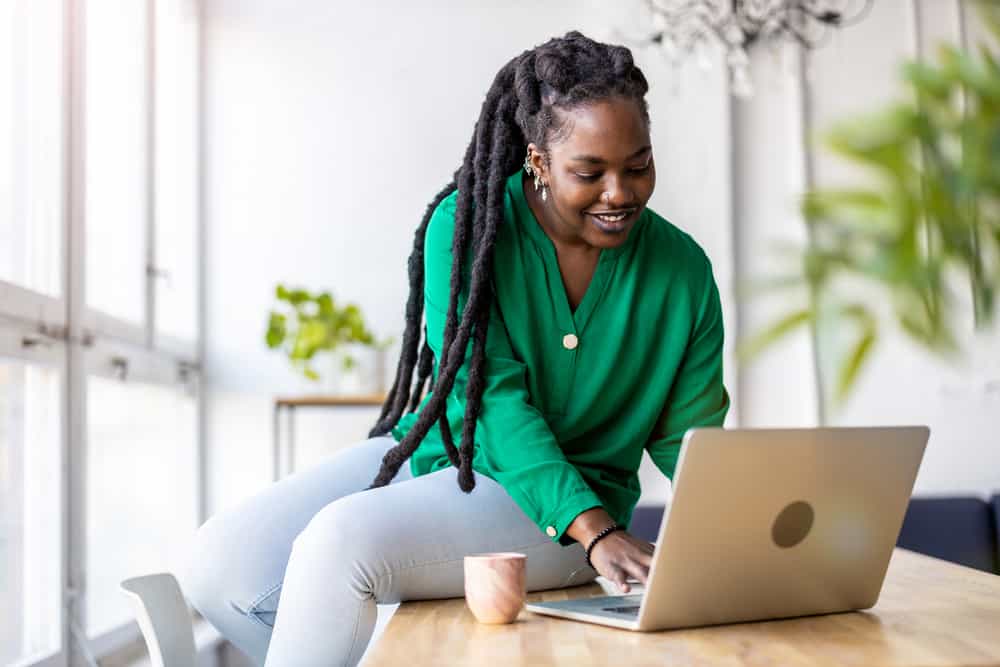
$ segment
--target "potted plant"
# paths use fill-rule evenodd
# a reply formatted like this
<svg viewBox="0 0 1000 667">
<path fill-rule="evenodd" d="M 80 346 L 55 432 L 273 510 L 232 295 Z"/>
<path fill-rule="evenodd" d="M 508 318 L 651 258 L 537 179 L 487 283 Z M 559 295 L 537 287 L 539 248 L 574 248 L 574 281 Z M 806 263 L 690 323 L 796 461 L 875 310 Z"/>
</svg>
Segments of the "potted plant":
<svg viewBox="0 0 1000 667">
<path fill-rule="evenodd" d="M 290 288 L 278 283 L 275 293 L 278 304 L 269 314 L 265 341 L 269 348 L 283 350 L 296 370 L 311 381 L 318 382 L 322 377 L 313 364 L 317 354 L 325 355 L 330 362 L 327 372 L 328 389 L 333 380 L 358 370 L 355 348 L 360 345 L 372 348 L 375 352 L 375 391 L 384 392 L 384 351 L 393 341 L 392 337 L 378 341 L 366 325 L 360 309 L 354 302 L 338 307 L 329 291 L 314 293 L 302 288 Z M 346 385 L 355 391 L 360 383 L 355 375 L 353 382 L 341 382 L 341 390 Z"/>
<path fill-rule="evenodd" d="M 976 55 L 942 44 L 935 64 L 905 62 L 901 73 L 910 98 L 870 115 L 838 124 L 825 138 L 828 149 L 861 167 L 870 177 L 865 187 L 814 190 L 805 194 L 800 207 L 809 232 L 807 248 L 793 251 L 794 269 L 752 285 L 749 292 L 799 289 L 804 298 L 740 346 L 738 356 L 745 362 L 801 327 L 809 325 L 820 340 L 841 344 L 830 346 L 835 369 L 834 405 L 843 405 L 879 339 L 880 313 L 888 310 L 903 332 L 926 349 L 947 356 L 962 352 L 955 325 L 961 301 L 953 288 L 963 286 L 971 299 L 974 331 L 986 330 L 995 317 L 1000 274 L 1000 56 L 983 44 Z M 980 3 L 981 15 L 993 34 L 1000 40 L 1000 7 Z"/>
</svg>

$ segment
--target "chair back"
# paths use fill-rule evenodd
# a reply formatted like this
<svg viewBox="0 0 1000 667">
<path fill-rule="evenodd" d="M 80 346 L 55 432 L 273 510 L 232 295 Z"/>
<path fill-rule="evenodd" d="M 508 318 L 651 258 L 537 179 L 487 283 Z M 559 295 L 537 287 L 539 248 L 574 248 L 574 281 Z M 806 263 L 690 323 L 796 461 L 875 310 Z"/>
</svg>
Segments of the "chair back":
<svg viewBox="0 0 1000 667">
<path fill-rule="evenodd" d="M 148 648 L 152 667 L 194 667 L 196 656 L 190 612 L 175 577 L 167 572 L 124 579 L 120 585 L 122 591 L 132 602 L 135 616 Z"/>
</svg>

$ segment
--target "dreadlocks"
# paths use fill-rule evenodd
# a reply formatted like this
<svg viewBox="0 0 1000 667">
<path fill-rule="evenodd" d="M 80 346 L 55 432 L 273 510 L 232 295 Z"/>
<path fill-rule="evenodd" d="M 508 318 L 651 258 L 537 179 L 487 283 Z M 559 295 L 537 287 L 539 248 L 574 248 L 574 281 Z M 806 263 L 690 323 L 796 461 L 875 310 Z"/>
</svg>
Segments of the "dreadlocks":
<svg viewBox="0 0 1000 667">
<path fill-rule="evenodd" d="M 418 408 L 435 361 L 425 336 L 421 347 L 420 336 L 424 302 L 424 246 L 427 227 L 437 206 L 457 189 L 449 303 L 437 376 L 429 399 L 408 434 L 384 456 L 379 472 L 368 489 L 387 485 L 438 420 L 446 455 L 459 470 L 458 483 L 463 492 L 471 492 L 475 485 L 472 466 L 474 436 L 485 383 L 485 349 L 492 295 L 490 288 L 493 252 L 498 226 L 503 219 L 503 196 L 506 179 L 519 169 L 529 142 L 542 148 L 563 138 L 570 128 L 558 110 L 569 110 L 591 102 L 616 97 L 635 99 L 648 122 L 648 112 L 644 97 L 649 85 L 627 48 L 598 43 L 574 31 L 520 54 L 501 68 L 488 91 L 462 164 L 452 179 L 431 201 L 414 236 L 413 250 L 407 263 L 410 289 L 405 311 L 406 325 L 395 380 L 369 437 L 384 435 L 394 427 L 407 407 L 411 413 Z M 470 338 L 472 345 L 460 446 L 455 447 L 445 405 L 464 360 Z M 469 294 L 459 323 L 458 307 L 463 264 L 469 247 L 473 253 Z"/>
</svg>

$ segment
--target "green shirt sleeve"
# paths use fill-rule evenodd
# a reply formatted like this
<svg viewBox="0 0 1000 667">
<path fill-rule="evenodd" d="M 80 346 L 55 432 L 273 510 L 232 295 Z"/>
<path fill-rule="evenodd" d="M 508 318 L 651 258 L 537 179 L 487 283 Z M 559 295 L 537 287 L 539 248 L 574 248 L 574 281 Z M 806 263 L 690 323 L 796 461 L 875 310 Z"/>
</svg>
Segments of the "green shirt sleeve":
<svg viewBox="0 0 1000 667">
<path fill-rule="evenodd" d="M 568 461 L 540 411 L 530 403 L 525 376 L 527 366 L 515 357 L 502 317 L 493 298 L 487 337 L 485 367 L 485 386 L 476 431 L 476 439 L 479 449 L 478 457 L 484 457 L 498 482 L 532 521 L 553 541 L 567 547 L 575 541 L 564 533 L 577 515 L 590 508 L 602 506 L 602 502 L 573 464 Z M 428 342 L 435 356 L 435 369 L 440 358 L 450 292 L 451 252 L 455 210 L 455 194 L 439 204 L 429 223 L 425 240 L 425 307 Z M 472 346 L 470 338 L 465 358 L 448 401 L 457 403 L 464 415 L 465 396 Z M 471 262 L 466 260 L 458 306 L 460 320 L 468 295 Z M 457 447 L 461 431 L 452 429 Z"/>
<path fill-rule="evenodd" d="M 705 258 L 706 274 L 698 316 L 681 365 L 669 393 L 666 405 L 646 446 L 651 458 L 660 471 L 672 481 L 679 455 L 683 436 L 689 428 L 704 426 L 722 426 L 730 405 L 730 398 L 723 384 L 723 350 L 724 334 L 720 298 L 709 261 Z"/>
</svg>

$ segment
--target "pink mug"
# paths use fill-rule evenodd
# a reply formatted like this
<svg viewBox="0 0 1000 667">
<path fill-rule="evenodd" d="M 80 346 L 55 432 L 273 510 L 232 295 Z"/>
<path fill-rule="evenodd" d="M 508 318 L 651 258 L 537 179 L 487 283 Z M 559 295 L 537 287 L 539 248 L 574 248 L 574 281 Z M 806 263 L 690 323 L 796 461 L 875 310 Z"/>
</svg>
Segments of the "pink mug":
<svg viewBox="0 0 1000 667">
<path fill-rule="evenodd" d="M 466 603 L 472 613 L 480 623 L 493 624 L 506 624 L 514 621 L 524 606 L 526 598 L 526 554 L 511 552 L 496 552 L 470 555 L 464 558 L 464 582 Z"/>
</svg>

